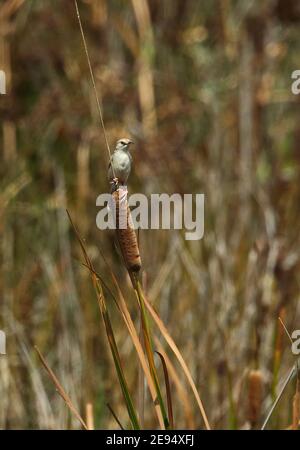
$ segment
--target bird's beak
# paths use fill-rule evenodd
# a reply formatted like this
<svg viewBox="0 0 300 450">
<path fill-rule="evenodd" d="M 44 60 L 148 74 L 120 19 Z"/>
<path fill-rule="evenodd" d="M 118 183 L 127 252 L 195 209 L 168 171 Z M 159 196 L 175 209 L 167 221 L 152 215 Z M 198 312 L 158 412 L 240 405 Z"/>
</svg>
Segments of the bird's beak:
<svg viewBox="0 0 300 450">
<path fill-rule="evenodd" d="M 134 141 L 130 140 L 129 140 L 128 144 L 131 145 L 129 144 L 134 144 Z"/>
</svg>

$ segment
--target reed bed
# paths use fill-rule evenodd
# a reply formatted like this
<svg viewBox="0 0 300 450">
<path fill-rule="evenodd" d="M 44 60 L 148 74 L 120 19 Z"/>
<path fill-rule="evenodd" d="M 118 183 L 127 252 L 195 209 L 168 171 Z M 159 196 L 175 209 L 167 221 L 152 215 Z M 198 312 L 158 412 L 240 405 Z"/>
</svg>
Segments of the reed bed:
<svg viewBox="0 0 300 450">
<path fill-rule="evenodd" d="M 200 242 L 185 241 L 182 231 L 140 230 L 137 237 L 133 229 L 100 232 L 95 225 L 97 195 L 108 190 L 106 178 L 107 156 L 73 2 L 5 0 L 0 4 L 0 67 L 7 75 L 7 94 L 0 97 L 0 219 L 1 240 L 0 275 L 0 329 L 7 333 L 7 355 L 0 355 L 0 428 L 94 429 L 182 428 L 245 429 L 265 427 L 275 429 L 299 429 L 299 380 L 288 334 L 299 327 L 299 173 L 299 97 L 291 93 L 291 73 L 298 68 L 300 16 L 294 3 L 282 0 L 259 2 L 204 2 L 159 0 L 127 1 L 88 0 L 78 2 L 80 8 L 110 146 L 121 136 L 132 136 L 135 142 L 134 169 L 129 182 L 130 192 L 205 193 L 205 235 Z M 130 223 L 128 207 L 124 218 Z"/>
</svg>

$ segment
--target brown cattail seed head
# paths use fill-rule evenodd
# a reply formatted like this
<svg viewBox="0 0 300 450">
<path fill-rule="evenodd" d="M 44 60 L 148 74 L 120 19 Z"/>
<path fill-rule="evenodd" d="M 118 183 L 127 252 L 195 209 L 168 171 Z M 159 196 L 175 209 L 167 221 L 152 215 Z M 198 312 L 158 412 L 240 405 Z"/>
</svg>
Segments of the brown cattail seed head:
<svg viewBox="0 0 300 450">
<path fill-rule="evenodd" d="M 248 418 L 250 422 L 252 428 L 256 428 L 260 420 L 262 399 L 263 383 L 263 379 L 262 374 L 260 370 L 251 370 L 249 374 L 248 381 L 249 382 L 248 389 L 249 399 L 248 397 L 249 403 L 249 409 L 248 414 L 249 414 Z"/>
<path fill-rule="evenodd" d="M 129 205 L 128 207 L 127 197 L 121 194 L 119 188 L 112 194 L 114 201 L 115 206 L 116 228 L 116 232 L 121 251 L 123 256 L 126 267 L 130 272 L 138 272 L 141 268 L 141 261 L 137 239 L 132 220 Z"/>
</svg>

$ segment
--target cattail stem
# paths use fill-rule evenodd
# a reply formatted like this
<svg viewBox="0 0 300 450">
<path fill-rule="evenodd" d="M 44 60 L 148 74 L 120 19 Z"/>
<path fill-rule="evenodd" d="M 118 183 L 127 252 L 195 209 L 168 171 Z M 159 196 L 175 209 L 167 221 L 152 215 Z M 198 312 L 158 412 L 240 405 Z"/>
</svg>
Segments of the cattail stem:
<svg viewBox="0 0 300 450">
<path fill-rule="evenodd" d="M 144 295 L 140 281 L 138 279 L 138 275 L 135 273 L 133 276 L 135 282 L 134 286 L 141 314 L 141 322 L 142 326 L 145 349 L 149 365 L 150 371 L 156 390 L 157 396 L 157 400 L 160 406 L 161 411 L 164 421 L 165 428 L 169 430 L 170 424 L 167 414 L 165 405 L 162 396 L 158 376 L 155 365 L 152 338 L 148 315 L 145 303 Z"/>
</svg>

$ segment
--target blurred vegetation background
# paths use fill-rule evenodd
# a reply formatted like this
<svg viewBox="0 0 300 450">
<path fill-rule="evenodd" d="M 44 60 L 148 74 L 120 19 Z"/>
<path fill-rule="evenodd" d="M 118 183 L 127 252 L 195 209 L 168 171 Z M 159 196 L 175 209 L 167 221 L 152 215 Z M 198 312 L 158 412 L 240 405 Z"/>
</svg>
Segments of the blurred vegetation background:
<svg viewBox="0 0 300 450">
<path fill-rule="evenodd" d="M 201 241 L 185 241 L 183 231 L 141 231 L 139 235 L 144 285 L 148 295 L 186 359 L 213 428 L 255 428 L 249 409 L 249 371 L 258 370 L 262 381 L 262 418 L 278 390 L 278 381 L 294 363 L 289 340 L 278 322 L 279 315 L 290 331 L 300 328 L 299 294 L 300 166 L 300 96 L 291 94 L 292 72 L 299 68 L 300 36 L 300 3 L 292 0 L 81 0 L 79 4 L 111 148 L 120 137 L 130 137 L 136 142 L 133 149 L 134 169 L 129 181 L 129 193 L 205 193 L 205 235 Z M 96 196 L 108 190 L 106 175 L 108 159 L 73 2 L 65 0 L 0 0 L 0 68 L 7 73 L 7 95 L 0 95 L 0 222 L 1 238 L 0 281 L 0 328 L 7 334 L 7 355 L 0 355 L 0 428 L 78 428 L 37 359 L 33 346 L 37 345 L 83 415 L 87 401 L 93 403 L 96 428 L 118 428 L 105 403 L 109 403 L 125 426 L 128 420 L 88 272 L 80 263 L 80 252 L 69 225 L 65 209 L 69 209 L 98 272 L 109 279 L 108 270 L 101 256 L 100 249 L 112 266 L 134 316 L 138 322 L 136 306 L 127 275 L 116 252 L 113 233 L 100 231 L 96 228 Z M 176 427 L 203 427 L 193 396 L 176 363 L 169 354 L 173 370 L 171 377 Z M 138 361 L 123 323 L 112 301 L 111 313 L 125 372 L 136 403 L 137 395 Z M 287 428 L 291 423 L 294 387 L 291 383 L 271 421 L 272 428 Z M 157 426 L 152 411 L 146 408 L 145 427 Z"/>
</svg>

